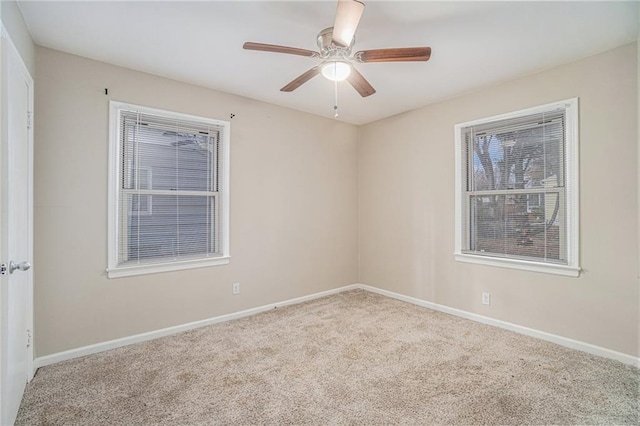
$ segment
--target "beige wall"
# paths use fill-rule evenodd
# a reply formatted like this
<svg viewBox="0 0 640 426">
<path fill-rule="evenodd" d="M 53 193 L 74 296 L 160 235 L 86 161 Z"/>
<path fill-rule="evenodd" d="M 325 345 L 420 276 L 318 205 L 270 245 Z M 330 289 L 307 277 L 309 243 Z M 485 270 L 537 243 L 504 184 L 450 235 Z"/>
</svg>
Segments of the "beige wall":
<svg viewBox="0 0 640 426">
<path fill-rule="evenodd" d="M 2 0 L 0 3 L 0 14 L 2 21 L 18 51 L 30 74 L 34 77 L 35 69 L 35 48 L 22 14 L 18 7 L 16 2 L 12 0 Z"/>
<path fill-rule="evenodd" d="M 39 47 L 36 52 L 35 147 L 35 252 L 34 256 L 36 357 L 143 332 L 194 321 L 343 286 L 357 283 L 357 128 L 351 125 L 106 64 Z M 231 264 L 222 266 L 110 280 L 105 275 L 107 256 L 107 203 L 108 103 L 110 99 L 225 120 L 236 114 L 231 121 Z M 241 295 L 231 296 L 231 283 L 241 282 Z"/>
<path fill-rule="evenodd" d="M 632 355 L 640 355 L 638 342 L 639 312 L 638 196 L 637 77 L 636 45 L 632 44 L 577 62 L 363 126 L 359 144 L 359 222 L 360 282 L 410 296 L 578 340 Z M 582 276 L 575 278 L 454 262 L 454 124 L 565 99 L 580 97 L 580 237 Z M 491 307 L 480 304 L 482 291 L 491 292 Z"/>
<path fill-rule="evenodd" d="M 358 282 L 582 341 L 636 356 L 640 355 L 639 304 L 637 78 L 636 45 L 629 45 L 588 59 L 357 128 L 326 119 L 41 48 L 36 50 L 35 303 L 36 357 L 86 345 L 228 313 Z M 453 126 L 457 123 L 577 96 L 580 100 L 581 208 L 581 275 L 578 279 L 459 263 L 453 260 L 454 201 Z M 107 142 L 108 99 L 112 99 L 227 120 L 232 112 L 231 169 L 231 265 L 111 280 L 106 278 Z M 484 290 L 492 293 L 492 306 L 482 306 L 480 296 Z M 241 281 L 241 295 L 231 296 L 231 282 Z"/>
</svg>

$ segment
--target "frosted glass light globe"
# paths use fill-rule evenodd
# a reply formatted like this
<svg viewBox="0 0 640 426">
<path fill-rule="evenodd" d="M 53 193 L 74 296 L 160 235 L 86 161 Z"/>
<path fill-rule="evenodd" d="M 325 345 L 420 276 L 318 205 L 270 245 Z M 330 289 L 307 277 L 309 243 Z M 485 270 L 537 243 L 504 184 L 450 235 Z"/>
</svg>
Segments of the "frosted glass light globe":
<svg viewBox="0 0 640 426">
<path fill-rule="evenodd" d="M 339 61 L 333 61 L 327 63 L 322 67 L 321 71 L 323 76 L 328 79 L 332 81 L 342 81 L 346 79 L 349 75 L 351 71 L 351 67 L 348 63 Z"/>
</svg>

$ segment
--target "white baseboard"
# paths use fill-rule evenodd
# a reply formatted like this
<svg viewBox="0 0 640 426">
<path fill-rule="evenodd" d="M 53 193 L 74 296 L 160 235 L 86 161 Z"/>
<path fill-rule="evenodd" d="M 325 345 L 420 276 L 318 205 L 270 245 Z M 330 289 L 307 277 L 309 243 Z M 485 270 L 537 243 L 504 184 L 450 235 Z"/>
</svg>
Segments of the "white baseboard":
<svg viewBox="0 0 640 426">
<path fill-rule="evenodd" d="M 34 369 L 33 374 L 39 368 L 56 363 L 117 348 L 159 338 L 194 329 L 210 325 L 253 315 L 276 308 L 301 303 L 315 299 L 338 293 L 359 288 L 358 284 L 354 284 L 305 296 L 300 297 L 228 314 L 148 332 L 77 348 L 41 357 L 35 358 L 33 363 Z"/>
<path fill-rule="evenodd" d="M 640 367 L 640 358 L 579 341 L 491 318 L 393 292 L 362 284 L 354 284 L 301 297 L 291 299 L 216 317 L 117 339 L 65 351 L 37 358 L 33 361 L 34 371 L 38 368 L 56 363 L 125 346 L 171 335 L 209 325 L 232 320 L 253 315 L 276 308 L 300 303 L 350 290 L 361 289 L 445 313 L 530 336 L 595 355 L 616 360 L 631 365 Z"/>
<path fill-rule="evenodd" d="M 357 287 L 368 291 L 407 302 L 420 306 L 485 324 L 516 332 L 525 335 L 537 338 L 566 347 L 582 351 L 591 354 L 619 361 L 626 364 L 635 366 L 640 368 L 640 358 L 583 342 L 514 324 L 458 309 L 389 291 L 358 283 Z"/>
</svg>

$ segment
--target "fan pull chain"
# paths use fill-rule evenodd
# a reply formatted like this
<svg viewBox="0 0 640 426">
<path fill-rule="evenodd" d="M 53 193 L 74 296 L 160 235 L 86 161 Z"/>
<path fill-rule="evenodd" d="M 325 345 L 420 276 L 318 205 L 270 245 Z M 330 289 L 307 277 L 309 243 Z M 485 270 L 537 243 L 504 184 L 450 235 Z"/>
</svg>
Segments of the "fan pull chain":
<svg viewBox="0 0 640 426">
<path fill-rule="evenodd" d="M 335 96 L 334 113 L 335 111 L 334 117 L 336 120 L 339 116 L 338 109 L 338 83 L 336 79 L 334 82 L 334 92 Z"/>
</svg>

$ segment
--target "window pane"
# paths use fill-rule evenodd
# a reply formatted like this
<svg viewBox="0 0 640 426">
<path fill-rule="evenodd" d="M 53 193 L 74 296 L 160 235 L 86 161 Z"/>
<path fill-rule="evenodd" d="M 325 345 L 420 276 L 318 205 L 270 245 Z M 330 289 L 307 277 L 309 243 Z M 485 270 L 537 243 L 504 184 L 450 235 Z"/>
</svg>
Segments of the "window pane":
<svg viewBox="0 0 640 426">
<path fill-rule="evenodd" d="M 161 127 L 143 123 L 137 115 L 135 119 L 124 118 L 123 166 L 123 189 L 147 189 L 146 176 L 140 176 L 139 169 L 147 169 L 153 177 L 151 190 L 217 191 L 216 185 L 217 177 L 215 173 L 217 165 L 217 131 L 212 129 L 205 130 L 183 129 L 176 125 L 172 130 L 167 130 L 166 126 Z"/>
<path fill-rule="evenodd" d="M 562 157 L 563 149 L 564 122 L 561 118 L 550 121 L 539 120 L 526 127 L 510 128 L 505 130 L 487 131 L 472 133 L 467 140 L 470 145 L 467 152 L 473 153 L 472 159 L 469 165 L 470 169 L 469 178 L 471 191 L 507 190 L 564 186 L 564 173 Z"/>
<path fill-rule="evenodd" d="M 565 227 L 564 210 L 562 206 L 564 202 L 562 192 L 548 192 L 546 193 L 526 193 L 470 197 L 470 222 L 469 227 L 470 251 L 478 254 L 497 255 L 508 257 L 561 262 L 566 261 L 566 248 L 562 242 L 566 239 L 563 234 Z"/>
<path fill-rule="evenodd" d="M 124 194 L 121 204 L 123 208 L 121 214 L 126 215 L 125 223 L 129 223 L 122 239 L 124 245 L 120 263 L 155 260 L 162 261 L 206 255 L 216 255 L 216 225 L 214 197 L 186 196 L 173 196 Z M 147 214 L 141 214 L 136 210 L 148 205 L 149 199 L 153 206 Z"/>
</svg>

